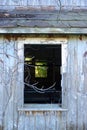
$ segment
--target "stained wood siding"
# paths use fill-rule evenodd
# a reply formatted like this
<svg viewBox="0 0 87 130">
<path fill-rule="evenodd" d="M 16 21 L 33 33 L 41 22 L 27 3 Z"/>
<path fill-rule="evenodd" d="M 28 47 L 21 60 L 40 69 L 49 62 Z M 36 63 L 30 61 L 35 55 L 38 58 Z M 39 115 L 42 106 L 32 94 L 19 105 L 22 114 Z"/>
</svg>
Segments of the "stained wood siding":
<svg viewBox="0 0 87 130">
<path fill-rule="evenodd" d="M 67 122 L 63 119 L 65 118 L 62 118 L 62 112 L 50 111 L 51 112 L 47 111 L 38 112 L 30 111 L 19 111 L 19 115 L 18 126 L 18 130 L 39 130 L 37 129 L 42 130 L 66 130 L 65 122 Z"/>
<path fill-rule="evenodd" d="M 65 92 L 67 95 L 67 107 L 69 111 L 68 110 L 67 117 L 67 130 L 86 130 L 87 128 L 87 122 L 86 124 L 87 116 L 86 112 L 87 110 L 87 102 L 86 104 L 87 97 L 86 92 L 87 94 L 87 83 L 86 79 L 87 71 L 87 53 L 87 37 L 81 36 L 75 37 L 77 36 L 72 36 L 69 38 L 68 47 L 68 58 L 67 75 L 67 85 L 66 92 Z"/>
<path fill-rule="evenodd" d="M 4 75 L 3 71 L 4 73 L 4 62 L 3 57 L 4 59 L 3 52 L 3 36 L 0 36 L 0 129 L 2 129 L 2 125 L 3 113 L 3 91 L 4 85 L 3 81 L 5 81 L 3 79 Z"/>
<path fill-rule="evenodd" d="M 7 37 L 9 36 L 5 37 L 3 35 L 3 41 L 1 37 L 0 38 L 0 61 L 3 63 L 3 68 L 1 68 L 2 66 L 0 66 L 0 76 L 1 81 L 0 86 L 1 84 L 0 89 L 0 97 L 1 95 L 0 100 L 1 100 L 0 103 L 0 113 L 2 113 L 1 119 L 0 121 L 2 124 L 4 130 L 14 130 L 16 126 L 16 124 L 15 120 L 17 120 L 16 110 L 17 104 L 17 100 L 16 95 L 18 94 L 14 92 L 16 92 L 17 82 L 16 83 L 17 79 L 16 73 L 17 75 L 16 60 L 17 60 L 16 57 L 16 43 L 14 39 L 15 38 Z"/>
<path fill-rule="evenodd" d="M 16 9 L 12 11 L 0 11 L 0 33 L 4 32 L 5 34 L 4 29 L 6 29 L 8 33 L 13 33 L 15 31 L 15 33 L 19 33 L 19 32 L 18 30 L 22 31 L 20 33 L 32 33 L 32 32 L 34 30 L 36 30 L 36 32 L 33 32 L 33 33 L 41 33 L 39 31 L 43 30 L 43 33 L 47 33 L 47 31 L 45 31 L 45 29 L 49 29 L 50 31 L 48 33 L 52 32 L 55 33 L 55 32 L 60 33 L 67 33 L 67 29 L 68 31 L 68 33 L 78 33 L 76 32 L 82 33 L 82 32 L 84 33 L 83 29 L 80 28 L 82 28 L 87 29 L 87 12 L 86 10 L 74 11 L 69 11 L 64 10 L 59 13 L 56 9 L 56 11 L 40 11 L 32 10 L 34 11 L 26 10 L 21 10 L 19 11 Z M 72 31 L 74 27 L 75 31 L 73 32 L 69 32 L 69 29 L 72 29 Z M 8 32 L 12 30 L 10 29 L 15 30 L 11 32 Z M 78 31 L 81 30 L 83 31 Z M 29 30 L 30 29 L 32 30 Z M 38 32 L 37 31 L 38 30 Z"/>
<path fill-rule="evenodd" d="M 87 1 L 85 0 L 63 0 L 59 1 L 55 0 L 7 0 L 9 1 L 5 0 L 1 0 L 0 3 L 1 7 L 0 5 L 0 8 L 5 8 L 5 7 L 10 9 L 11 8 L 17 7 L 20 6 L 18 7 L 23 6 L 21 7 L 25 6 L 28 7 L 26 6 L 36 7 L 34 6 L 40 7 L 44 7 L 48 6 L 52 8 L 50 9 L 58 8 L 59 9 L 60 4 L 62 8 L 67 7 L 65 6 L 73 8 L 71 7 L 79 7 L 77 8 L 84 7 L 84 9 L 87 5 Z"/>
<path fill-rule="evenodd" d="M 19 106 L 21 109 L 23 106 L 23 92 L 20 92 L 20 88 L 23 83 L 24 82 L 19 81 L 19 76 L 21 76 L 22 71 L 23 70 L 19 69 L 21 67 L 23 66 L 20 66 L 21 61 L 19 60 L 18 53 L 18 44 L 21 43 L 26 43 L 29 39 L 28 37 L 27 41 L 25 36 L 12 36 L 8 35 L 10 36 L 0 36 L 0 101 L 0 124 L 1 128 L 3 126 L 5 130 L 39 130 L 37 129 L 44 130 L 87 130 L 87 36 L 74 36 L 76 35 L 67 36 L 68 41 L 67 46 L 67 58 L 66 63 L 67 63 L 65 71 L 63 71 L 62 84 L 62 107 L 68 109 L 68 111 L 64 113 L 65 112 L 51 111 L 30 111 L 24 111 L 18 110 Z M 21 55 L 21 50 L 23 50 L 22 46 L 20 46 L 20 48 L 19 55 L 23 57 L 23 55 Z M 13 80 L 10 81 L 9 78 L 11 78 L 11 76 Z M 18 82 L 22 83 L 20 84 L 20 86 Z M 18 67 L 18 63 L 19 64 L 19 68 Z M 35 38 L 34 41 L 36 41 Z M 33 39 L 32 42 L 33 44 Z"/>
</svg>

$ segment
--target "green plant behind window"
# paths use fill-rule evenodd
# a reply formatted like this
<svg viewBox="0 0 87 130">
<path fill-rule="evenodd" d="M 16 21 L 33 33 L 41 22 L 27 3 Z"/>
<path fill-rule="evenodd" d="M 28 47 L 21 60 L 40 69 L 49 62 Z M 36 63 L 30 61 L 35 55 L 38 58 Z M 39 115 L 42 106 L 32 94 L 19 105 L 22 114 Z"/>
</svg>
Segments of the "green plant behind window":
<svg viewBox="0 0 87 130">
<path fill-rule="evenodd" d="M 35 77 L 38 78 L 47 78 L 47 63 L 45 62 L 36 62 L 35 65 Z"/>
</svg>

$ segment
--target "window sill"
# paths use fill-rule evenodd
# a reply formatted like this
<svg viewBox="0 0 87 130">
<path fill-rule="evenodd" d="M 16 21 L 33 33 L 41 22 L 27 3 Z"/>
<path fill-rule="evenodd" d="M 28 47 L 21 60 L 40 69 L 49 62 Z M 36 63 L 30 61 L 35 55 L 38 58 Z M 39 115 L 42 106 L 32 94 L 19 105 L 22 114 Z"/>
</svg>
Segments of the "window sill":
<svg viewBox="0 0 87 130">
<path fill-rule="evenodd" d="M 57 104 L 27 104 L 22 107 L 24 108 L 18 108 L 18 111 L 26 111 L 24 112 L 31 111 L 38 111 L 36 112 L 41 111 L 53 111 L 66 112 L 69 110 L 61 107 Z"/>
</svg>

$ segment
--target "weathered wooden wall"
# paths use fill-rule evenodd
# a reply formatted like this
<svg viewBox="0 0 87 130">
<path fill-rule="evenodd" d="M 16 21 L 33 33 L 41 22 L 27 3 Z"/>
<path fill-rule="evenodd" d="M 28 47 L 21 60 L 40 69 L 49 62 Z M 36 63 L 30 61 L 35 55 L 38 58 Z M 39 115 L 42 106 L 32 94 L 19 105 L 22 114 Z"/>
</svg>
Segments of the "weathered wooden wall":
<svg viewBox="0 0 87 130">
<path fill-rule="evenodd" d="M 28 6 L 32 7 L 36 7 L 34 6 L 42 8 L 48 6 L 50 7 L 47 9 L 52 9 L 57 8 L 58 10 L 60 5 L 62 8 L 63 8 L 67 6 L 67 7 L 71 8 L 75 7 L 82 8 L 80 7 L 86 8 L 87 4 L 87 1 L 85 0 L 58 0 L 60 1 L 56 0 L 7 0 L 9 1 L 5 0 L 0 0 L 0 8 L 2 8 L 6 9 L 6 8 L 10 9 L 16 7 L 30 7 Z"/>
<path fill-rule="evenodd" d="M 67 122 L 63 119 L 62 118 L 62 112 L 58 111 L 60 112 L 56 111 L 37 111 L 39 112 L 35 111 L 20 111 L 19 114 L 18 129 L 18 130 L 22 129 L 20 130 L 39 130 L 37 129 L 42 130 L 66 130 L 66 123 L 64 122 Z"/>
<path fill-rule="evenodd" d="M 68 54 L 67 71 L 67 81 L 65 91 L 67 100 L 67 104 L 66 106 L 68 110 L 67 117 L 67 130 L 86 130 L 87 128 L 87 96 L 87 64 L 87 36 L 71 36 L 69 37 L 68 46 Z"/>
<path fill-rule="evenodd" d="M 17 75 L 16 77 L 17 69 L 16 62 L 17 58 L 16 56 L 17 52 L 16 47 L 16 43 L 14 39 L 15 38 L 9 39 L 9 37 L 5 38 L 3 37 L 5 36 L 0 37 L 0 41 L 1 39 L 0 46 L 0 57 L 1 55 L 0 60 L 1 61 L 0 64 L 0 75 L 2 84 L 0 84 L 1 85 L 0 88 L 0 94 L 1 98 L 0 105 L 2 109 L 1 114 L 2 112 L 1 119 L 0 121 L 3 126 L 4 129 L 7 130 L 12 130 L 16 127 L 15 125 L 16 111 L 15 113 L 17 104 L 16 98 L 16 94 L 15 91 L 16 93 Z M 3 65 L 3 68 L 1 68 L 2 67 Z"/>
<path fill-rule="evenodd" d="M 87 78 L 87 36 L 77 36 L 73 35 L 69 36 L 66 36 L 68 40 L 67 47 L 67 55 L 68 55 L 67 59 L 67 63 L 65 71 L 63 72 L 62 85 L 62 91 L 63 89 L 62 96 L 63 97 L 62 108 L 63 108 L 69 109 L 65 113 L 61 111 L 43 111 L 39 111 L 33 112 L 27 109 L 27 111 L 25 110 L 24 109 L 22 105 L 23 99 L 21 99 L 21 97 L 23 98 L 23 92 L 20 92 L 20 96 L 18 90 L 20 90 L 19 81 L 19 77 L 17 77 L 21 75 L 21 70 L 20 68 L 18 72 L 18 64 L 21 68 L 20 64 L 21 62 L 19 57 L 18 56 L 18 44 L 21 43 L 26 43 L 26 37 L 24 36 L 13 36 L 7 35 L 9 36 L 0 36 L 0 101 L 0 124 L 1 128 L 3 126 L 5 130 L 32 130 L 28 128 L 32 128 L 34 130 L 40 129 L 43 130 L 51 130 L 49 129 L 56 130 L 87 130 Z M 20 50 L 19 52 L 19 56 L 22 56 Z M 20 81 L 20 85 L 24 82 Z M 20 48 L 21 51 L 24 48 Z M 18 107 L 23 108 L 23 110 Z M 40 127 L 43 126 L 42 128 Z"/>
</svg>

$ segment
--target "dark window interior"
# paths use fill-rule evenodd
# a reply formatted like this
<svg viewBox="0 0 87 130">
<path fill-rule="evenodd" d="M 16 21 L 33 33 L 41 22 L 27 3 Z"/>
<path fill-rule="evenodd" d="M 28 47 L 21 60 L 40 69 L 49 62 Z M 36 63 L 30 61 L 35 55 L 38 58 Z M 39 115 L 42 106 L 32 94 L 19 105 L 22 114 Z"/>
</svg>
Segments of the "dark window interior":
<svg viewBox="0 0 87 130">
<path fill-rule="evenodd" d="M 24 103 L 61 103 L 61 75 L 60 71 L 61 63 L 61 45 L 52 45 L 44 44 L 46 45 L 36 44 L 38 45 L 32 44 L 33 45 L 27 44 L 29 45 L 24 45 L 24 55 L 25 57 L 24 62 L 25 60 L 24 69 Z"/>
</svg>

